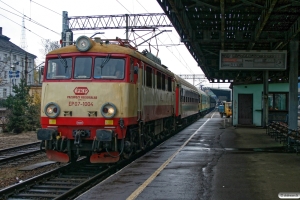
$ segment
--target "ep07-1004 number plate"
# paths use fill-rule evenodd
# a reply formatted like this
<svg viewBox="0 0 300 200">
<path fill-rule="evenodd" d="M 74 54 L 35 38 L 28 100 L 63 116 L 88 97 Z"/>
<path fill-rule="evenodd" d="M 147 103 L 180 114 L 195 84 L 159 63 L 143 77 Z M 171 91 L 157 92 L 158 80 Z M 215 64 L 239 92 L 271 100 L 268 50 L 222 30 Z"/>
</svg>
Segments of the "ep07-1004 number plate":
<svg viewBox="0 0 300 200">
<path fill-rule="evenodd" d="M 67 105 L 72 106 L 93 106 L 93 102 L 77 102 L 69 101 L 69 104 Z"/>
</svg>

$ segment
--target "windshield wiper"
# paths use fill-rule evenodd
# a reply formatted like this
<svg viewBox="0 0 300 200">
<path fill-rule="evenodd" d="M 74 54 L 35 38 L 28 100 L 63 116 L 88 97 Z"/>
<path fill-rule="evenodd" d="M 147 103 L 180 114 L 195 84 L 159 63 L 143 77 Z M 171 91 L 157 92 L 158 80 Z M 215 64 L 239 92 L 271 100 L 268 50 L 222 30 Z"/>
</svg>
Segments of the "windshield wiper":
<svg viewBox="0 0 300 200">
<path fill-rule="evenodd" d="M 68 67 L 67 62 L 64 58 L 63 59 L 59 53 L 58 56 L 58 57 L 61 62 L 65 68 L 65 74 L 66 72 Z"/>
<path fill-rule="evenodd" d="M 104 60 L 102 62 L 100 66 L 102 69 L 104 66 L 110 59 L 111 54 L 108 54 Z"/>
<path fill-rule="evenodd" d="M 101 75 L 102 73 L 102 69 L 107 63 L 110 59 L 111 54 L 108 54 L 104 60 L 102 62 L 100 66 L 101 70 Z"/>
</svg>

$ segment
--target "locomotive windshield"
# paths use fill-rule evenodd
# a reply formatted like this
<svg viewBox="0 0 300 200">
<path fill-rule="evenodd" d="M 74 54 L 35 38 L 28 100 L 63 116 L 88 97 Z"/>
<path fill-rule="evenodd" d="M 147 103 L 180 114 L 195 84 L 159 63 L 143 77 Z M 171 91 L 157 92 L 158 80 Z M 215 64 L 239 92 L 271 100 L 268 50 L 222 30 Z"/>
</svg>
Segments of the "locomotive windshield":
<svg viewBox="0 0 300 200">
<path fill-rule="evenodd" d="M 71 77 L 72 63 L 72 58 L 59 58 L 57 59 L 52 59 L 48 61 L 47 75 L 47 79 L 68 79 Z"/>
<path fill-rule="evenodd" d="M 123 79 L 124 77 L 124 72 L 125 60 L 123 59 L 114 58 L 104 57 L 98 57 L 95 59 L 94 74 L 94 78 L 99 79 Z"/>
<path fill-rule="evenodd" d="M 70 79 L 72 74 L 74 79 L 88 79 L 92 78 L 99 79 L 124 79 L 125 65 L 125 59 L 119 58 L 110 58 L 109 56 L 105 57 L 96 57 L 94 63 L 93 67 L 93 57 L 77 57 L 74 59 L 74 70 L 72 73 L 72 58 L 63 58 L 49 59 L 48 62 L 47 75 L 47 79 Z M 94 74 L 91 73 L 94 72 Z"/>
<path fill-rule="evenodd" d="M 75 60 L 75 67 L 74 74 L 74 78 L 83 79 L 87 79 L 91 78 L 92 60 L 92 58 L 90 57 L 77 57 Z"/>
</svg>

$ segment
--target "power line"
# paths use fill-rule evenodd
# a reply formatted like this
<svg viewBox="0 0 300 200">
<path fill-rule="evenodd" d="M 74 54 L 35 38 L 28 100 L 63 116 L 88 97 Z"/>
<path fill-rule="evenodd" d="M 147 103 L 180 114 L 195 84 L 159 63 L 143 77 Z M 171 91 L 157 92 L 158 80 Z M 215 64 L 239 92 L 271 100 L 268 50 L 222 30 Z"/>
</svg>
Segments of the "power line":
<svg viewBox="0 0 300 200">
<path fill-rule="evenodd" d="M 165 45 L 166 47 L 171 46 L 175 46 L 175 47 L 180 56 L 184 61 L 187 68 L 190 72 L 194 73 L 188 66 L 186 62 L 179 52 L 177 48 L 176 47 L 176 46 L 181 45 L 185 45 L 183 44 L 179 44 L 177 45 L 173 43 L 175 42 L 173 42 L 171 37 L 170 36 L 168 32 L 167 33 L 167 34 L 169 38 L 173 44 L 174 45 L 170 44 L 172 45 Z M 143 7 L 144 10 L 149 13 L 147 9 L 137 0 L 136 0 L 138 4 L 142 7 Z M 168 50 L 177 58 L 169 49 Z M 163 45 L 156 45 L 159 46 L 165 46 Z M 163 44 L 161 41 L 160 42 Z"/>
<path fill-rule="evenodd" d="M 131 12 L 127 9 L 126 8 L 126 7 L 122 5 L 124 4 L 122 4 L 117 0 L 116 0 L 119 4 L 131 14 Z"/>
<path fill-rule="evenodd" d="M 30 4 L 32 2 L 40 6 L 53 12 L 61 16 L 63 16 L 61 14 L 46 7 L 42 5 L 37 3 L 37 2 L 30 0 Z"/>
<path fill-rule="evenodd" d="M 22 16 L 21 16 L 17 14 L 12 12 L 0 7 L 0 9 L 2 9 L 12 14 L 22 18 L 25 17 L 25 19 L 33 23 L 42 27 L 55 33 L 60 35 L 60 33 L 56 32 L 41 24 L 36 21 L 21 13 L 21 15 L 24 15 Z M 19 13 L 20 13 L 20 12 L 11 7 L 11 8 Z M 0 0 L 1 2 L 5 4 L 5 3 Z M 6 5 L 10 7 L 10 6 L 6 4 Z"/>
<path fill-rule="evenodd" d="M 166 45 L 166 47 L 171 46 L 175 46 L 175 47 L 180 56 L 183 60 L 185 63 L 186 67 L 190 72 L 194 74 L 194 73 L 188 66 L 186 62 L 179 52 L 177 48 L 176 47 L 177 46 L 180 44 L 177 45 L 173 43 L 175 42 L 173 42 L 171 37 L 170 36 L 168 32 L 167 33 L 167 34 L 169 38 L 173 44 L 174 45 Z M 138 4 L 142 7 L 143 7 L 144 10 L 149 13 L 147 9 L 137 0 L 136 0 Z M 173 53 L 174 52 L 172 52 L 168 49 L 174 56 L 178 59 Z M 162 44 L 164 43 L 159 40 Z M 164 46 L 162 45 L 156 45 L 159 46 Z M 182 45 L 184 45 L 183 43 Z"/>
<path fill-rule="evenodd" d="M 183 57 L 181 55 L 176 47 L 177 46 L 179 45 L 174 45 L 177 51 L 184 62 L 184 63 L 175 56 L 176 55 L 167 48 L 174 56 L 179 62 L 183 64 L 183 67 L 184 65 L 186 69 L 190 71 L 189 72 L 193 73 L 194 75 L 194 73 L 190 68 Z M 116 0 L 121 6 L 129 12 L 130 14 L 130 11 L 128 11 L 129 10 L 125 8 L 127 7 L 125 7 L 117 0 Z M 143 7 L 147 13 L 149 13 L 147 9 L 140 3 L 137 1 L 139 0 L 136 0 L 137 2 L 138 3 Z M 174 43 L 171 38 L 169 34 L 167 33 L 169 38 L 173 44 L 174 44 Z M 157 40 L 159 40 L 161 44 L 163 44 L 160 39 Z M 165 45 L 156 45 L 159 46 L 163 46 Z M 172 45 L 167 45 L 170 46 Z M 143 46 L 142 44 L 141 46 Z"/>
<path fill-rule="evenodd" d="M 194 74 L 194 73 L 190 68 L 183 57 L 181 55 L 176 46 L 175 47 L 175 48 L 179 55 L 185 63 L 186 66 L 190 72 Z M 172 42 L 173 42 L 172 39 L 168 33 L 167 34 L 168 36 L 171 41 Z"/>
<path fill-rule="evenodd" d="M 178 56 L 175 56 L 175 54 L 167 48 L 179 62 L 183 64 L 184 67 L 185 65 L 186 70 L 187 68 L 191 73 L 195 73 L 187 66 L 186 62 L 185 64 L 183 63 L 182 62 L 181 60 L 176 57 Z M 160 39 L 159 41 L 161 42 Z M 183 58 L 183 60 L 184 60 L 184 59 Z"/>
<path fill-rule="evenodd" d="M 41 36 L 37 34 L 25 27 L 24 28 L 26 29 L 37 36 L 43 39 L 46 39 Z M 23 26 L 19 24 L 8 18 L 1 14 L 0 15 L 9 20 L 18 25 L 22 27 Z"/>
<path fill-rule="evenodd" d="M 137 1 L 139 0 L 135 0 L 140 4 L 140 6 L 144 8 L 145 11 L 149 13 L 147 9 L 140 3 Z"/>
<path fill-rule="evenodd" d="M 179 55 L 185 63 L 186 66 L 189 71 L 194 74 L 193 70 L 191 70 L 191 69 L 188 65 L 185 60 L 181 55 L 179 51 L 175 45 L 175 48 Z M 171 37 L 167 31 L 167 34 L 172 43 L 174 43 Z"/>
</svg>

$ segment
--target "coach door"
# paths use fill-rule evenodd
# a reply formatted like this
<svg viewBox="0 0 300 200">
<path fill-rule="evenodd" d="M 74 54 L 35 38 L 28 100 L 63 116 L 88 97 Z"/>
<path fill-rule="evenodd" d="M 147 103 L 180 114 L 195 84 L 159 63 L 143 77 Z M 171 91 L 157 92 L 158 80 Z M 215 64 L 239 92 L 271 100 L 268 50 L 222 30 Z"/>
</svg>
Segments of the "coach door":
<svg viewBox="0 0 300 200">
<path fill-rule="evenodd" d="M 238 94 L 238 124 L 245 125 L 252 125 L 253 123 L 253 94 Z"/>
</svg>

